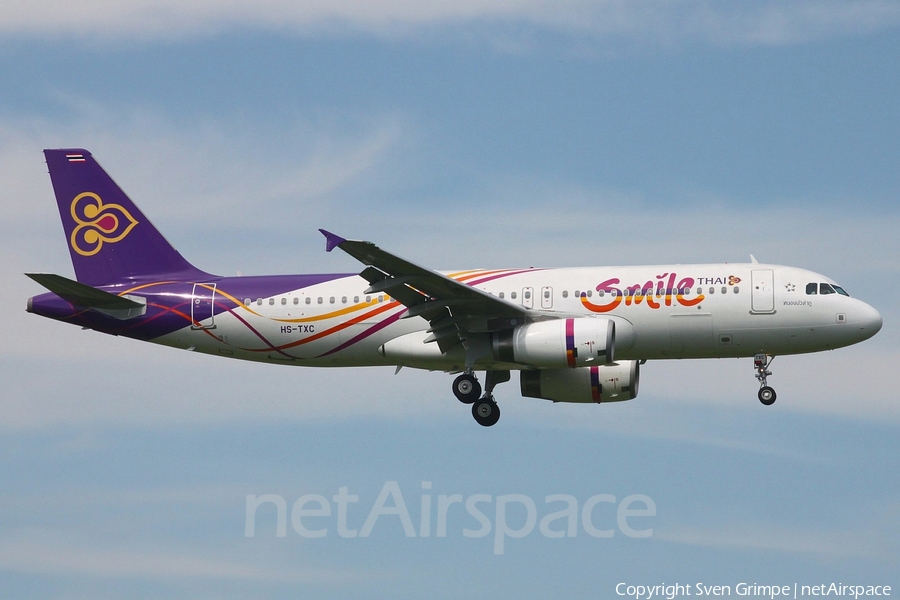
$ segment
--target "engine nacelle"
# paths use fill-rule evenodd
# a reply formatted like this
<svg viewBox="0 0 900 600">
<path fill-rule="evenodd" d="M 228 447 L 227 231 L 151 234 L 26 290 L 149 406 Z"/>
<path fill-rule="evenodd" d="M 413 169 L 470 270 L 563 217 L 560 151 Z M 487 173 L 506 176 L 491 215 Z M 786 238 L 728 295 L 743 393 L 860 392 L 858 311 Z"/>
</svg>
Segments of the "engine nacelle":
<svg viewBox="0 0 900 600">
<path fill-rule="evenodd" d="M 616 322 L 608 318 L 568 318 L 533 323 L 519 326 L 511 330 L 499 332 L 493 336 L 494 358 L 499 361 L 545 368 L 573 368 L 614 362 L 616 331 Z"/>
<path fill-rule="evenodd" d="M 609 402 L 631 400 L 637 396 L 639 381 L 640 367 L 638 361 L 620 361 L 614 364 L 601 365 L 571 369 L 548 369 L 524 370 L 520 372 L 521 396 L 551 400 L 555 402 Z"/>
</svg>

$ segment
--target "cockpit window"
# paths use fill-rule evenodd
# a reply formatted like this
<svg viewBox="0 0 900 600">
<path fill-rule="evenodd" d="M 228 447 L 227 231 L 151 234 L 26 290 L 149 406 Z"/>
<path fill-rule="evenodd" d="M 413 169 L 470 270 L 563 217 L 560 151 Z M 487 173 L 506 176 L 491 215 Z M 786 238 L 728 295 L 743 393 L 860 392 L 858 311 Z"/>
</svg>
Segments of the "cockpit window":
<svg viewBox="0 0 900 600">
<path fill-rule="evenodd" d="M 844 289 L 837 285 L 826 283 L 808 283 L 806 287 L 806 294 L 809 295 L 818 295 L 816 294 L 824 295 L 837 293 L 838 294 L 849 297 L 849 295 Z"/>
</svg>

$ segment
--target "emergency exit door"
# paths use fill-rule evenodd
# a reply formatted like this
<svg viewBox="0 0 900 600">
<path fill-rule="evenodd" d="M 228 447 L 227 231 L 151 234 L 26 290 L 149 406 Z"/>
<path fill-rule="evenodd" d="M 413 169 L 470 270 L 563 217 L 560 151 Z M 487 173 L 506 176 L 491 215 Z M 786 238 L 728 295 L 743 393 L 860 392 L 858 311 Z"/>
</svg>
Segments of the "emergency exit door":
<svg viewBox="0 0 900 600">
<path fill-rule="evenodd" d="M 194 284 L 192 292 L 191 307 L 192 329 L 211 329 L 215 328 L 214 317 L 214 307 L 216 286 L 215 282 L 210 284 Z"/>
<path fill-rule="evenodd" d="M 756 269 L 751 271 L 751 311 L 755 313 L 771 313 L 775 311 L 774 287 L 774 272 L 770 269 Z"/>
</svg>

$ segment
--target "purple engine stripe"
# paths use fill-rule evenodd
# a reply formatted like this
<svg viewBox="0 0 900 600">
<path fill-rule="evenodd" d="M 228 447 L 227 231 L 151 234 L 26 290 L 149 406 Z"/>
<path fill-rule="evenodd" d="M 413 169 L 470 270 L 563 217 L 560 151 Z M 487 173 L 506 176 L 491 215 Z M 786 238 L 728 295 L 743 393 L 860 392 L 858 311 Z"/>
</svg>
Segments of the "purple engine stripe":
<svg viewBox="0 0 900 600">
<path fill-rule="evenodd" d="M 565 320 L 565 331 L 566 355 L 568 366 L 573 368 L 576 366 L 575 357 L 574 321 L 574 319 L 570 318 Z"/>
<path fill-rule="evenodd" d="M 595 403 L 602 403 L 602 390 L 599 379 L 599 369 L 596 365 L 595 366 L 590 367 L 590 380 L 592 397 Z"/>
</svg>

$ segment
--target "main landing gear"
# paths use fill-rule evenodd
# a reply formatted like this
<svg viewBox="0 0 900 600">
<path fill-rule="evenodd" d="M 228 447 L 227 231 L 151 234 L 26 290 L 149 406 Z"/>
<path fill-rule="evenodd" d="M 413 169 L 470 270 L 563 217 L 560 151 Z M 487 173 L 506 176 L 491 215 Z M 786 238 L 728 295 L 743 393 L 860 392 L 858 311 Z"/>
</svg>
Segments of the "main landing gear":
<svg viewBox="0 0 900 600">
<path fill-rule="evenodd" d="M 465 404 L 472 404 L 472 414 L 477 423 L 488 428 L 497 423 L 500 417 L 500 410 L 492 394 L 493 389 L 497 384 L 509 381 L 510 377 L 510 371 L 486 371 L 485 394 L 481 395 L 482 389 L 473 371 L 468 370 L 456 378 L 453 383 L 453 391 L 458 400 Z"/>
<path fill-rule="evenodd" d="M 453 391 L 458 400 L 465 404 L 471 404 L 475 402 L 481 394 L 482 388 L 473 372 L 465 372 L 457 377 L 453 383 Z"/>
<path fill-rule="evenodd" d="M 759 401 L 764 405 L 768 406 L 773 404 L 776 400 L 777 396 L 775 390 L 767 384 L 767 377 L 773 374 L 768 368 L 774 360 L 774 356 L 770 358 L 767 354 L 756 354 L 754 357 L 754 366 L 757 372 L 756 377 L 760 383 L 760 388 L 758 394 Z"/>
</svg>

